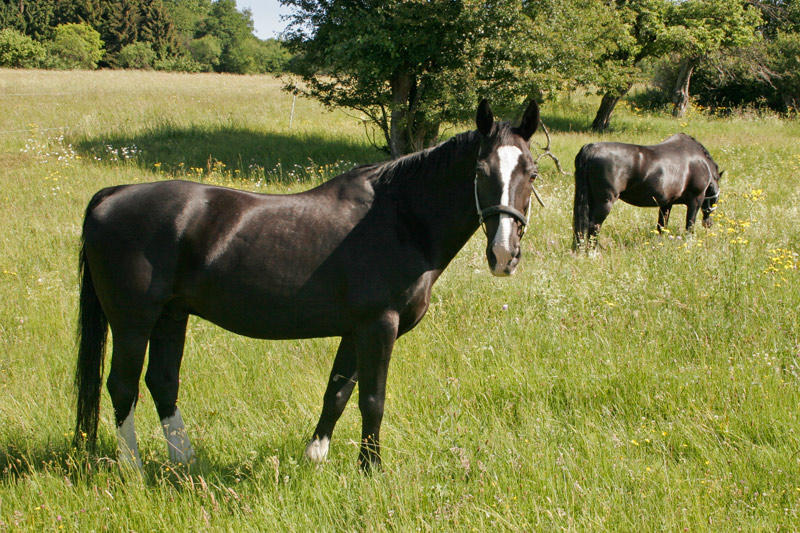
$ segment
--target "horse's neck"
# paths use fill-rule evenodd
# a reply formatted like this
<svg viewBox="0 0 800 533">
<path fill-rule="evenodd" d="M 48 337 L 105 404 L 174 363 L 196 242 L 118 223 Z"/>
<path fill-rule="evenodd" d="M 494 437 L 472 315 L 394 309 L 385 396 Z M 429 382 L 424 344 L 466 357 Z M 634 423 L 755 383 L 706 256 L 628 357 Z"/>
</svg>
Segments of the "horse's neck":
<svg viewBox="0 0 800 533">
<path fill-rule="evenodd" d="M 433 167 L 435 171 L 422 181 L 418 181 L 412 186 L 403 187 L 403 204 L 411 220 L 407 221 L 419 232 L 424 231 L 426 235 L 419 235 L 420 239 L 426 241 L 434 253 L 437 268 L 444 268 L 466 243 L 479 226 L 474 197 L 474 178 L 481 138 L 467 134 L 454 147 L 441 145 L 425 154 L 427 159 L 424 163 Z M 438 154 L 437 150 L 449 150 Z"/>
</svg>

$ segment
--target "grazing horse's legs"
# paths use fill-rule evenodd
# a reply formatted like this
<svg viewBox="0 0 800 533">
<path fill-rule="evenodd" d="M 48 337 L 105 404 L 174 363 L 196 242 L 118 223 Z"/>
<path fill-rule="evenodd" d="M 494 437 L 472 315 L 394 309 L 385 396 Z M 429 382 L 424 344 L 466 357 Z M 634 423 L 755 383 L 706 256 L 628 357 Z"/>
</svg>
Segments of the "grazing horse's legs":
<svg viewBox="0 0 800 533">
<path fill-rule="evenodd" d="M 193 450 L 186 432 L 180 411 L 176 405 L 179 385 L 179 373 L 183 353 L 188 314 L 175 317 L 165 312 L 160 317 L 154 327 L 150 338 L 149 359 L 145 382 L 153 397 L 168 446 L 169 460 L 174 463 L 189 464 L 193 461 Z"/>
<path fill-rule="evenodd" d="M 343 412 L 357 381 L 357 359 L 355 342 L 353 337 L 347 336 L 342 338 L 333 364 L 323 402 L 322 412 L 312 440 L 308 445 L 305 452 L 307 458 L 315 462 L 323 462 L 327 456 L 329 444 L 335 425 Z"/>
<path fill-rule="evenodd" d="M 688 201 L 687 206 L 686 227 L 686 231 L 689 232 L 693 231 L 693 228 L 697 214 L 699 210 L 704 199 L 704 193 L 700 193 L 702 194 Z"/>
<path fill-rule="evenodd" d="M 386 379 L 392 350 L 398 333 L 399 317 L 397 313 L 389 311 L 357 333 L 356 342 L 359 383 L 359 406 L 362 417 L 362 429 L 359 461 L 362 468 L 366 470 L 380 466 L 380 427 L 384 411 Z"/>
<path fill-rule="evenodd" d="M 664 206 L 659 206 L 659 213 L 657 227 L 657 231 L 660 233 L 667 227 L 669 219 L 672 206 L 671 204 L 668 204 Z"/>
<path fill-rule="evenodd" d="M 115 413 L 119 459 L 121 464 L 125 464 L 141 469 L 141 464 L 135 432 L 134 419 L 134 413 L 139 390 L 138 386 L 144 359 L 148 337 L 147 333 L 140 330 L 134 330 L 128 331 L 123 328 L 115 328 L 112 324 L 113 348 L 111 366 L 107 382 L 107 386 Z"/>
</svg>

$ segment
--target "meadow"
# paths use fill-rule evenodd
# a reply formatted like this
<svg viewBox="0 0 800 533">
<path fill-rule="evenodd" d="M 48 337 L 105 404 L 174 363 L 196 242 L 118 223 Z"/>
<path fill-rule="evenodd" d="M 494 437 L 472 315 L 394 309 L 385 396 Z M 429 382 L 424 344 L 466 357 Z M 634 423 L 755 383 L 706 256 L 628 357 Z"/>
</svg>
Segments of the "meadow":
<svg viewBox="0 0 800 533">
<path fill-rule="evenodd" d="M 338 339 L 262 341 L 236 336 L 200 319 L 190 319 L 179 402 L 198 458 L 189 470 L 169 463 L 155 408 L 143 383 L 136 420 L 145 473 L 122 476 L 116 464 L 112 408 L 104 390 L 98 454 L 89 456 L 72 448 L 78 246 L 84 208 L 100 187 L 178 177 L 263 192 L 288 193 L 306 189 L 356 164 L 384 159 L 369 143 L 361 117 L 299 99 L 292 114 L 292 96 L 280 90 L 281 81 L 270 77 L 106 71 L 62 72 L 0 70 L 0 467 L 0 530 L 455 531 L 797 531 L 800 527 L 800 271 L 800 121 L 747 112 L 720 119 L 695 110 L 683 119 L 645 112 L 623 102 L 603 136 L 587 132 L 599 99 L 591 95 L 568 95 L 542 104 L 543 121 L 551 128 L 553 150 L 569 174 L 579 147 L 596 139 L 653 144 L 680 130 L 700 139 L 725 173 L 713 228 L 683 232 L 684 206 L 674 208 L 669 233 L 655 235 L 656 210 L 616 204 L 599 237 L 601 252 L 588 256 L 570 252 L 573 178 L 542 158 L 538 186 L 547 208 L 533 207 L 521 265 L 513 278 L 492 278 L 485 263 L 483 233 L 477 232 L 435 286 L 427 318 L 395 344 L 383 428 L 384 469 L 366 476 L 356 466 L 360 418 L 354 396 L 338 425 L 327 463 L 316 467 L 302 458 L 315 423 Z M 546 138 L 537 132 L 531 149 L 538 154 Z M 451 134 L 474 127 L 464 123 L 447 129 Z"/>
</svg>

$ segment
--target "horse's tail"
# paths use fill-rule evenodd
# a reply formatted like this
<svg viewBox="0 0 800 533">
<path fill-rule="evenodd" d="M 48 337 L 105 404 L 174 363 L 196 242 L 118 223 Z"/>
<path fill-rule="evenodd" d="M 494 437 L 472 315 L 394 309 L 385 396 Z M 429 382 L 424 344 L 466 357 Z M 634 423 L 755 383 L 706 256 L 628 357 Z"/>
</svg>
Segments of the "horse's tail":
<svg viewBox="0 0 800 533">
<path fill-rule="evenodd" d="M 586 145 L 579 152 L 575 159 L 575 184 L 573 218 L 573 249 L 577 249 L 585 243 L 589 230 L 590 221 L 589 190 L 588 174 L 586 166 L 587 160 Z"/>
<path fill-rule="evenodd" d="M 80 290 L 78 329 L 77 333 L 79 349 L 74 381 L 77 397 L 77 409 L 74 444 L 78 446 L 85 444 L 92 449 L 96 441 L 99 416 L 100 401 L 108 327 L 108 320 L 102 308 L 94 286 L 90 266 L 87 260 L 85 243 L 82 236 L 79 264 Z M 91 201 L 86 212 L 86 218 L 104 196 L 98 194 Z M 86 224 L 84 221 L 84 237 Z"/>
</svg>

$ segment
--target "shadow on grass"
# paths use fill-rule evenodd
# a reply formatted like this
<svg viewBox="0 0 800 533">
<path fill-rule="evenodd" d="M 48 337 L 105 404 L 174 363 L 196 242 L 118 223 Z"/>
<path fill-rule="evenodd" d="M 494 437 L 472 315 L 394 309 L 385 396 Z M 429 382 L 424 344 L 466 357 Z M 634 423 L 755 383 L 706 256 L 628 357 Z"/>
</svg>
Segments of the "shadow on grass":
<svg viewBox="0 0 800 533">
<path fill-rule="evenodd" d="M 177 491 L 208 491 L 208 485 L 215 489 L 234 487 L 241 483 L 255 482 L 278 486 L 317 468 L 303 457 L 305 440 L 296 436 L 287 436 L 276 442 L 254 443 L 253 451 L 243 453 L 232 459 L 219 459 L 212 450 L 204 450 L 202 446 L 196 447 L 195 462 L 188 468 L 184 465 L 172 464 L 167 460 L 166 447 L 158 443 L 158 450 L 143 449 L 143 464 L 141 475 L 120 466 L 116 459 L 116 443 L 110 438 L 100 438 L 94 452 L 76 449 L 70 439 L 34 441 L 18 439 L 0 449 L 0 483 L 9 484 L 23 482 L 32 477 L 42 475 L 69 480 L 70 484 L 90 486 L 99 474 L 102 479 L 117 478 L 119 483 L 143 483 L 145 487 L 170 486 Z M 352 464 L 346 471 L 357 471 L 356 451 L 353 447 Z"/>
<path fill-rule="evenodd" d="M 328 169 L 332 176 L 358 165 L 384 159 L 385 155 L 369 145 L 361 144 L 327 133 L 267 133 L 232 127 L 206 128 L 198 126 L 184 129 L 161 127 L 133 134 L 104 135 L 100 138 L 75 139 L 71 142 L 82 158 L 112 165 L 124 163 L 137 165 L 147 171 L 161 171 L 170 176 L 201 175 L 216 171 L 238 177 L 257 180 L 294 181 L 325 174 Z"/>
<path fill-rule="evenodd" d="M 115 445 L 110 442 L 99 442 L 96 450 L 91 455 L 77 449 L 72 445 L 71 439 L 65 438 L 54 441 L 24 441 L 17 439 L 0 450 L 0 481 L 5 482 L 22 480 L 36 473 L 45 473 L 63 478 L 67 478 L 74 483 L 92 473 L 108 467 L 102 465 L 114 465 Z"/>
<path fill-rule="evenodd" d="M 592 117 L 586 117 L 570 116 L 555 114 L 543 114 L 542 121 L 551 133 L 586 133 L 591 131 Z"/>
</svg>

